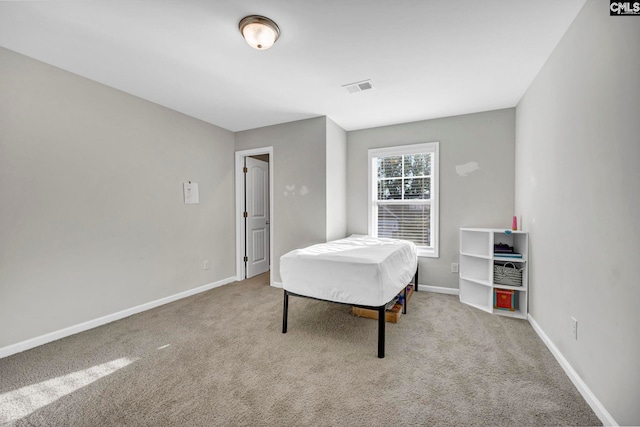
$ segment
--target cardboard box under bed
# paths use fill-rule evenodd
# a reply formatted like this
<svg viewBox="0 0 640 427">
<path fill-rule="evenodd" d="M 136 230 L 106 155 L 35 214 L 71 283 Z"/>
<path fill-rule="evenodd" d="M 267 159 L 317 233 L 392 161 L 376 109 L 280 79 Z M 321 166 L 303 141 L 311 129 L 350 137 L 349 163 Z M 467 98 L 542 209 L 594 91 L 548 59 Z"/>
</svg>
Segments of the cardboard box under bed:
<svg viewBox="0 0 640 427">
<path fill-rule="evenodd" d="M 386 310 L 386 314 L 385 318 L 387 322 L 396 323 L 398 322 L 402 314 L 402 309 L 403 307 L 401 303 L 397 302 L 391 308 Z M 352 314 L 356 316 L 374 319 L 378 320 L 378 311 L 359 307 L 352 307 Z M 413 294 L 414 290 L 413 284 L 407 286 L 407 300 L 408 302 Z"/>
</svg>

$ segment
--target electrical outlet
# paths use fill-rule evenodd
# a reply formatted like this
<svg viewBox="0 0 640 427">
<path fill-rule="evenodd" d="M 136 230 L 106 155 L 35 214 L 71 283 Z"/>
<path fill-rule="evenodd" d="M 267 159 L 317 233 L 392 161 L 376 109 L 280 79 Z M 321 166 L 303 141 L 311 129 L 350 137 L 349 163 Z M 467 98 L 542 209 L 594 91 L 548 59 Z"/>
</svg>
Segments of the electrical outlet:
<svg viewBox="0 0 640 427">
<path fill-rule="evenodd" d="M 577 340 L 577 333 L 578 321 L 573 317 L 571 317 L 571 333 L 575 340 Z"/>
<path fill-rule="evenodd" d="M 209 270 L 210 266 L 210 264 L 209 260 L 204 260 L 203 265 L 203 269 L 205 270 Z"/>
<path fill-rule="evenodd" d="M 459 267 L 458 263 L 452 263 L 451 266 L 451 272 L 454 273 L 458 273 L 459 271 Z"/>
</svg>

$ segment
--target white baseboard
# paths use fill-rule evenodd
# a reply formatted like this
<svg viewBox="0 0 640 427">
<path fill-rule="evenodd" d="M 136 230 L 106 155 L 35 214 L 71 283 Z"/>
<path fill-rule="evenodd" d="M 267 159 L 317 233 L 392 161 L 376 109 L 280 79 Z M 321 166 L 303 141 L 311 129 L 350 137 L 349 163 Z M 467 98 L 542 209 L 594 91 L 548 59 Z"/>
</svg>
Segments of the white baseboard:
<svg viewBox="0 0 640 427">
<path fill-rule="evenodd" d="M 278 288 L 283 288 L 283 284 L 282 282 L 278 282 L 274 281 L 271 286 Z"/>
<path fill-rule="evenodd" d="M 455 288 L 441 287 L 426 285 L 419 284 L 418 288 L 418 292 L 423 291 L 438 293 L 454 295 L 459 295 L 459 289 Z"/>
<path fill-rule="evenodd" d="M 127 309 L 108 315 L 33 338 L 14 344 L 0 348 L 0 359 L 59 339 L 85 331 L 150 309 L 212 289 L 235 281 L 236 277 L 230 277 L 219 281 L 211 283 L 173 295 Z"/>
<path fill-rule="evenodd" d="M 601 421 L 606 426 L 618 426 L 618 424 L 604 406 L 589 388 L 554 344 L 537 323 L 530 313 L 528 319 L 533 328 L 545 344 L 556 359 L 567 375 Z"/>
</svg>

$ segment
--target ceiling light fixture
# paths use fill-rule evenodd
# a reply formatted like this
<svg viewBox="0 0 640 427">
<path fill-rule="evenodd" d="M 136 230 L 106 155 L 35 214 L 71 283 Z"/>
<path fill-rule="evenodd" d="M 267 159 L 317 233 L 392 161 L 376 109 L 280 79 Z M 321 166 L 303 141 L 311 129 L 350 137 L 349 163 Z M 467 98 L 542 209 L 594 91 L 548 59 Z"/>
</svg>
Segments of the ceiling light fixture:
<svg viewBox="0 0 640 427">
<path fill-rule="evenodd" d="M 243 18 L 239 23 L 239 29 L 248 44 L 252 47 L 259 50 L 265 50 L 270 48 L 280 36 L 280 29 L 276 23 L 267 17 L 256 15 L 251 15 Z"/>
</svg>

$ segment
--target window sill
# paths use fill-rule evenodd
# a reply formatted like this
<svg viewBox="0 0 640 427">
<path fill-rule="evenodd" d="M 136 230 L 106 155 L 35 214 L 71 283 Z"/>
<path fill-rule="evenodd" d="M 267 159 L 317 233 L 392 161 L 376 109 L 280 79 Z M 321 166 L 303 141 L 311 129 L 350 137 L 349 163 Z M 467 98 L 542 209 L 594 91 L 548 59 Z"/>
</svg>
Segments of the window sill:
<svg viewBox="0 0 640 427">
<path fill-rule="evenodd" d="M 439 258 L 438 251 L 435 249 L 430 249 L 418 247 L 418 257 L 421 258 Z"/>
</svg>

